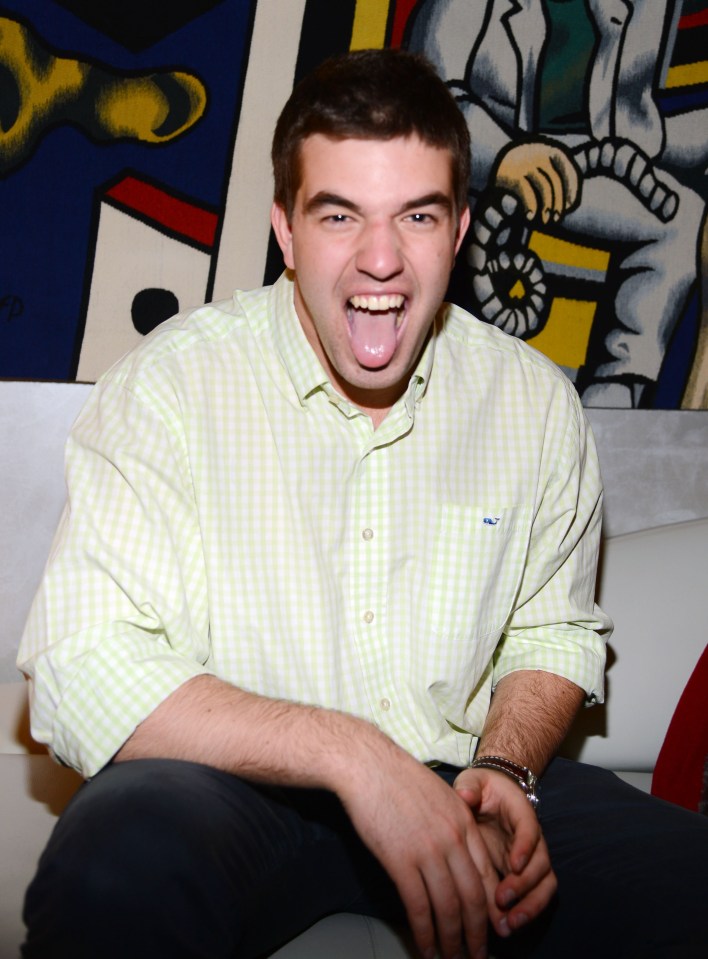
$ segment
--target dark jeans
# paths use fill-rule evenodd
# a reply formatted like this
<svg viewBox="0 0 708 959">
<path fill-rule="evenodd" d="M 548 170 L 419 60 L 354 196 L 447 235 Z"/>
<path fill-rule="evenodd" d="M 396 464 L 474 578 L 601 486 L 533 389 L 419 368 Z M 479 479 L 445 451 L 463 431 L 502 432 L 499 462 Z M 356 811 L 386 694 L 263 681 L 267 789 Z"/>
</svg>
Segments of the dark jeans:
<svg viewBox="0 0 708 959">
<path fill-rule="evenodd" d="M 257 787 L 207 766 L 166 760 L 143 760 L 109 766 L 78 792 L 56 826 L 27 895 L 24 913 L 29 932 L 22 953 L 25 959 L 190 959 L 251 959 L 268 953 L 324 915 L 345 910 L 402 921 L 402 908 L 393 885 L 356 836 L 335 796 L 319 791 Z M 492 941 L 493 953 L 500 956 L 623 959 L 703 959 L 708 953 L 708 819 L 646 796 L 602 769 L 556 759 L 540 784 L 540 817 L 559 881 L 559 894 L 540 920 L 508 941 Z M 444 768 L 437 773 L 451 782 L 456 771 Z"/>
</svg>

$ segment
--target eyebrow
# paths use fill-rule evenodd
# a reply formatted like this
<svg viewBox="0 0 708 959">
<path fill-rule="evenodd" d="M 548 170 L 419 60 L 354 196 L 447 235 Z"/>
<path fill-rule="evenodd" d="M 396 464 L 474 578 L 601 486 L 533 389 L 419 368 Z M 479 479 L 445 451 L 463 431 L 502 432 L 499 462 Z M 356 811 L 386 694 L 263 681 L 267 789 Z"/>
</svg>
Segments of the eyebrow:
<svg viewBox="0 0 708 959">
<path fill-rule="evenodd" d="M 448 212 L 452 212 L 452 202 L 449 196 L 439 191 L 434 191 L 430 193 L 406 202 L 399 212 L 404 213 L 415 208 L 431 206 L 439 206 Z"/>
<path fill-rule="evenodd" d="M 320 191 L 308 200 L 304 208 L 304 213 L 313 213 L 326 206 L 336 206 L 341 207 L 359 215 L 363 212 L 361 207 L 353 201 L 334 193 Z M 452 201 L 447 195 L 439 191 L 434 191 L 420 197 L 414 198 L 404 203 L 397 213 L 401 214 L 420 207 L 439 206 L 448 212 L 452 212 Z"/>
<path fill-rule="evenodd" d="M 335 206 L 342 207 L 356 213 L 361 213 L 361 209 L 356 203 L 336 194 L 324 191 L 320 191 L 309 199 L 305 205 L 304 210 L 305 213 L 315 212 L 325 206 Z"/>
</svg>

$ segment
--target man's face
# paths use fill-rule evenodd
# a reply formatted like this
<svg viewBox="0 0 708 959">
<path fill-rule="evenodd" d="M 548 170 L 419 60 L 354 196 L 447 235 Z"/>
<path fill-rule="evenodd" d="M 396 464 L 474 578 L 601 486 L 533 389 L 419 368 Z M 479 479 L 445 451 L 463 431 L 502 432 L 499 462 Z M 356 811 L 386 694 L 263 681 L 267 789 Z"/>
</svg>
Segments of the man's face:
<svg viewBox="0 0 708 959">
<path fill-rule="evenodd" d="M 307 138 L 301 146 L 301 179 L 290 223 L 280 205 L 273 205 L 272 221 L 287 267 L 295 271 L 295 307 L 306 336 L 336 387 L 353 403 L 367 410 L 387 411 L 405 389 L 445 293 L 454 258 L 470 219 L 467 208 L 456 218 L 449 151 L 428 146 L 416 137 L 387 140 L 334 140 L 318 134 Z"/>
</svg>

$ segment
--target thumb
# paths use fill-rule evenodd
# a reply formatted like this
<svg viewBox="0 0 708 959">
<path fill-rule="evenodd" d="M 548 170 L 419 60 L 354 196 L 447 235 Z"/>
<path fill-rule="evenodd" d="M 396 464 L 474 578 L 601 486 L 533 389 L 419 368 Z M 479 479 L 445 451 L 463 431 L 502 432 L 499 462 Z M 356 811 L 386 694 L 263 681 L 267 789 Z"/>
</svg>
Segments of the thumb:
<svg viewBox="0 0 708 959">
<path fill-rule="evenodd" d="M 473 809 L 479 806 L 482 800 L 482 793 L 481 786 L 478 781 L 465 779 L 463 773 L 453 782 L 453 789 L 468 806 Z"/>
</svg>

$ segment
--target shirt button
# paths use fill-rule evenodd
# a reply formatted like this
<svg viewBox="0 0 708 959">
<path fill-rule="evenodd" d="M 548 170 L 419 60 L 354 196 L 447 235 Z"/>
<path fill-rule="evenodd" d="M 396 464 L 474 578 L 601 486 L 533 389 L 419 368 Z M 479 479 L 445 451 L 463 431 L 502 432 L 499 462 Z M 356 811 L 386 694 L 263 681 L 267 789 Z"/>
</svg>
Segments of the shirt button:
<svg viewBox="0 0 708 959">
<path fill-rule="evenodd" d="M 364 540 L 368 541 L 372 539 L 374 535 L 373 530 L 367 528 L 362 531 L 362 536 Z"/>
<path fill-rule="evenodd" d="M 368 624 L 370 624 L 374 619 L 374 613 L 371 611 L 366 611 L 363 616 L 363 620 Z"/>
<path fill-rule="evenodd" d="M 387 711 L 391 708 L 391 703 L 389 699 L 388 698 L 385 698 L 381 699 L 380 704 L 382 710 Z"/>
</svg>

